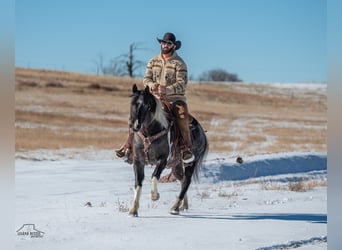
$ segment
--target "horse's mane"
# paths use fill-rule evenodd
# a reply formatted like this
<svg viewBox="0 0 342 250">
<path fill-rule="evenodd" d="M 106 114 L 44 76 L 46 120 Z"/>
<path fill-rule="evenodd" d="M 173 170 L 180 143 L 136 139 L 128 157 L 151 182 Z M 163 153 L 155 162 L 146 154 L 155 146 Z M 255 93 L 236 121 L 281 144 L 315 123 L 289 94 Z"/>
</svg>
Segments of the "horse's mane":
<svg viewBox="0 0 342 250">
<path fill-rule="evenodd" d="M 153 96 L 155 100 L 156 104 L 156 108 L 154 116 L 154 119 L 161 123 L 161 124 L 164 128 L 168 128 L 169 124 L 169 122 L 167 118 L 167 113 L 163 110 L 163 106 L 160 100 Z"/>
</svg>

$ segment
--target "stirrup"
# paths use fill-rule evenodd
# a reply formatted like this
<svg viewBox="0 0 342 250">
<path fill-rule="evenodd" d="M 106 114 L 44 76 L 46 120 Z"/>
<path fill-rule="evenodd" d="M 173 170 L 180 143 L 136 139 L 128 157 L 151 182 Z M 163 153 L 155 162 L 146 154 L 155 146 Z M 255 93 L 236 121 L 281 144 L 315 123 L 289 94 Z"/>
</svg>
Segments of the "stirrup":
<svg viewBox="0 0 342 250">
<path fill-rule="evenodd" d="M 128 148 L 127 148 L 124 146 L 122 146 L 122 147 L 116 150 L 115 149 L 115 154 L 117 158 L 121 158 L 125 157 L 125 156 L 127 153 Z"/>
<path fill-rule="evenodd" d="M 183 163 L 187 164 L 192 163 L 195 159 L 195 158 L 193 154 L 190 150 L 187 150 L 183 152 L 182 159 Z"/>
<path fill-rule="evenodd" d="M 134 157 L 133 153 L 131 149 L 127 149 L 126 153 L 126 157 L 125 162 L 129 164 L 133 164 L 134 158 Z"/>
</svg>

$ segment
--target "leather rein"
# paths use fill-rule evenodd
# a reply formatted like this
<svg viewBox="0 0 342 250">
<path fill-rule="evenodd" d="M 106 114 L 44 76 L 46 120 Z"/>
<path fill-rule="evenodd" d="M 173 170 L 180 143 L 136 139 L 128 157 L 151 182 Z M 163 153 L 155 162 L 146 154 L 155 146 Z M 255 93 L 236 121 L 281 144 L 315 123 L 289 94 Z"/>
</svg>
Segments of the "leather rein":
<svg viewBox="0 0 342 250">
<path fill-rule="evenodd" d="M 147 137 L 140 131 L 137 132 L 138 136 L 140 137 L 144 144 L 144 151 L 146 155 L 149 149 L 149 148 L 153 142 L 154 141 L 158 139 L 163 136 L 169 132 L 171 126 L 169 126 L 169 127 L 156 134 L 152 136 Z"/>
<path fill-rule="evenodd" d="M 144 135 L 142 131 L 138 131 L 137 134 L 143 142 L 144 144 L 144 150 L 146 161 L 149 162 L 148 155 L 148 151 L 151 145 L 154 141 L 167 134 L 168 134 L 169 131 L 173 124 L 173 123 L 172 119 L 168 127 L 156 134 L 148 137 Z M 171 108 L 171 104 L 163 100 L 161 100 L 163 105 L 164 105 L 164 111 L 166 108 L 169 113 L 170 113 Z"/>
</svg>

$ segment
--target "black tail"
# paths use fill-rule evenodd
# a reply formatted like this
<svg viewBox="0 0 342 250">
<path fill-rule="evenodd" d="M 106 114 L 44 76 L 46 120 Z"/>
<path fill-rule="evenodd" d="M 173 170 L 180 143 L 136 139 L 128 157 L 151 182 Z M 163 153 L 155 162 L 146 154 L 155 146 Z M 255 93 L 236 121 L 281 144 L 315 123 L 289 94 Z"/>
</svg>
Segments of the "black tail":
<svg viewBox="0 0 342 250">
<path fill-rule="evenodd" d="M 193 140 L 192 139 L 193 147 L 193 152 L 195 155 L 195 159 L 193 165 L 195 163 L 193 176 L 195 181 L 199 181 L 199 173 L 204 161 L 205 161 L 209 149 L 209 145 L 207 139 L 207 138 L 203 129 L 199 122 L 194 118 L 190 126 Z"/>
</svg>

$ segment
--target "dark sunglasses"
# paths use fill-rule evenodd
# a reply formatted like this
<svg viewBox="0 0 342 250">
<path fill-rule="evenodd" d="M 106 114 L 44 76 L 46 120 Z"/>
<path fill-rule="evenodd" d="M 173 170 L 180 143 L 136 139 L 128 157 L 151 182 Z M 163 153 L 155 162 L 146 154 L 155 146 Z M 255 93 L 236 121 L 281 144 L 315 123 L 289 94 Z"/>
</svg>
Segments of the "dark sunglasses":
<svg viewBox="0 0 342 250">
<path fill-rule="evenodd" d="M 171 43 L 173 42 L 167 41 L 161 41 L 161 43 L 160 41 L 161 45 L 165 45 L 169 47 L 170 47 L 175 44 Z"/>
</svg>

